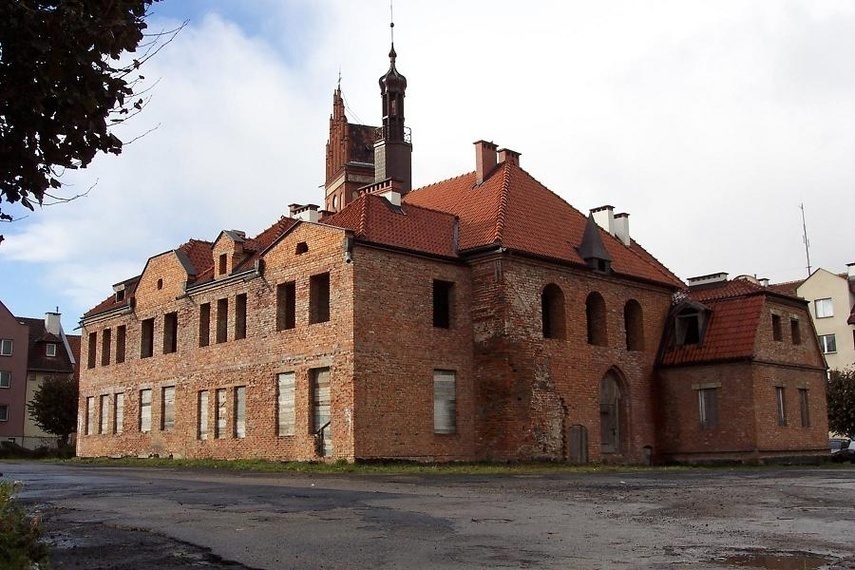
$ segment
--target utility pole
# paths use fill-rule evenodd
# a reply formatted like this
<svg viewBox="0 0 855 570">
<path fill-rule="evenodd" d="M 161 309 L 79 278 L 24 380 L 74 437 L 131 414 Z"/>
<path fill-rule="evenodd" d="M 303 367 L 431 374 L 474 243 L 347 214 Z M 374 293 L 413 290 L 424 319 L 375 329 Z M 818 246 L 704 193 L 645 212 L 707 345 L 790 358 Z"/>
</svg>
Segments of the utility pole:
<svg viewBox="0 0 855 570">
<path fill-rule="evenodd" d="M 803 234 L 803 241 L 805 245 L 805 251 L 807 267 L 807 276 L 810 277 L 812 268 L 811 266 L 809 250 L 810 245 L 807 233 L 805 217 L 805 211 L 803 201 L 800 205 L 801 214 L 802 218 Z"/>
</svg>

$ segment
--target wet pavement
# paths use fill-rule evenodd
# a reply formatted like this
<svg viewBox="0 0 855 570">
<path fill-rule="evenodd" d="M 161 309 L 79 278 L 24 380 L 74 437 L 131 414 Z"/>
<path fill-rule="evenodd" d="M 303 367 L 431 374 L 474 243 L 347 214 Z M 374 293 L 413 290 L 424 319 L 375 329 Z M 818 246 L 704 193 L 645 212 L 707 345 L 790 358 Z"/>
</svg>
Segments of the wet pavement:
<svg viewBox="0 0 855 570">
<path fill-rule="evenodd" d="M 397 476 L 262 474 L 193 470 L 104 467 L 24 462 L 0 462 L 0 472 L 25 484 L 18 498 L 43 518 L 52 550 L 52 567 L 127 570 L 142 568 L 316 569 L 357 568 L 529 568 L 716 569 L 726 568 L 809 569 L 855 569 L 855 468 L 755 468 L 518 476 L 401 475 Z"/>
</svg>

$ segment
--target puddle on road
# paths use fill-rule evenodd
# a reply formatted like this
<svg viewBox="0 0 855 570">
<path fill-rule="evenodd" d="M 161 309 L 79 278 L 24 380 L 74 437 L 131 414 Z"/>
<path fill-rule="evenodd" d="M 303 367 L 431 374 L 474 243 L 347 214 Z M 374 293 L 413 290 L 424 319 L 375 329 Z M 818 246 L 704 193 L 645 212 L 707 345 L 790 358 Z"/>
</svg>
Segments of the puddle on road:
<svg viewBox="0 0 855 570">
<path fill-rule="evenodd" d="M 810 553 L 803 552 L 767 553 L 746 553 L 734 555 L 723 559 L 717 559 L 716 562 L 723 563 L 729 566 L 748 568 L 755 568 L 773 570 L 816 570 L 833 561 L 831 558 Z"/>
</svg>

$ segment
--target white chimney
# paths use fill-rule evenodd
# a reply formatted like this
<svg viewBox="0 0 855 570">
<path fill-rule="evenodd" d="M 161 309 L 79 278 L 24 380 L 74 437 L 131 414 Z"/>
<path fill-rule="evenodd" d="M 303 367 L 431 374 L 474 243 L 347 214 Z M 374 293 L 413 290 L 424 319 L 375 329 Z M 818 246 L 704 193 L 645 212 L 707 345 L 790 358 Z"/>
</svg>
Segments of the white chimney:
<svg viewBox="0 0 855 570">
<path fill-rule="evenodd" d="M 60 336 L 61 325 L 60 320 L 61 315 L 57 312 L 45 312 L 45 328 L 47 332 L 56 336 Z"/>
<path fill-rule="evenodd" d="M 691 277 L 687 280 L 690 287 L 693 286 L 709 284 L 711 283 L 726 282 L 728 274 L 725 272 L 721 272 L 717 273 L 711 274 L 695 277 Z"/>
<path fill-rule="evenodd" d="M 849 280 L 855 280 L 855 262 L 852 262 L 847 264 L 847 275 Z"/>
<path fill-rule="evenodd" d="M 392 204 L 396 206 L 401 206 L 401 193 L 393 190 L 390 190 L 386 192 L 379 195 L 386 199 Z"/>
<path fill-rule="evenodd" d="M 614 235 L 622 241 L 625 246 L 631 246 L 631 241 L 629 227 L 629 213 L 619 213 L 614 216 L 613 221 Z"/>
<path fill-rule="evenodd" d="M 611 235 L 615 236 L 615 229 L 614 208 L 610 204 L 589 210 L 594 217 L 594 221 L 603 229 Z"/>
<path fill-rule="evenodd" d="M 308 204 L 304 205 L 298 204 L 291 204 L 289 207 L 291 217 L 304 221 L 313 222 L 318 222 L 320 218 L 319 206 L 314 204 Z"/>
</svg>

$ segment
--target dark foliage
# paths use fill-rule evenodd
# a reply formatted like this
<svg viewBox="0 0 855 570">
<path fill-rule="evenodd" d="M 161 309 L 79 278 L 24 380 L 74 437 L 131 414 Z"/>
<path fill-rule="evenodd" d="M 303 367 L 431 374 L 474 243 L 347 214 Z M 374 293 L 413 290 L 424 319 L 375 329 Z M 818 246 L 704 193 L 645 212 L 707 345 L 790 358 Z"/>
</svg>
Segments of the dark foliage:
<svg viewBox="0 0 855 570">
<path fill-rule="evenodd" d="M 75 431 L 77 418 L 78 388 L 73 378 L 60 376 L 53 376 L 45 379 L 41 386 L 36 390 L 32 400 L 28 405 L 30 415 L 37 425 L 43 430 L 59 437 L 61 446 L 67 445 L 69 434 Z"/>
<path fill-rule="evenodd" d="M 134 95 L 134 86 L 141 77 L 136 71 L 145 58 L 119 62 L 124 53 L 135 52 L 144 37 L 146 11 L 155 0 L 0 0 L 0 221 L 13 219 L 1 206 L 17 203 L 31 210 L 62 185 L 59 179 L 64 169 L 85 168 L 98 152 L 120 154 L 123 142 L 111 132 L 110 127 L 141 108 L 144 100 Z"/>
<path fill-rule="evenodd" d="M 833 432 L 850 437 L 855 436 L 855 371 L 851 370 L 844 371 L 832 370 L 827 387 L 827 402 L 829 429 Z"/>
</svg>

